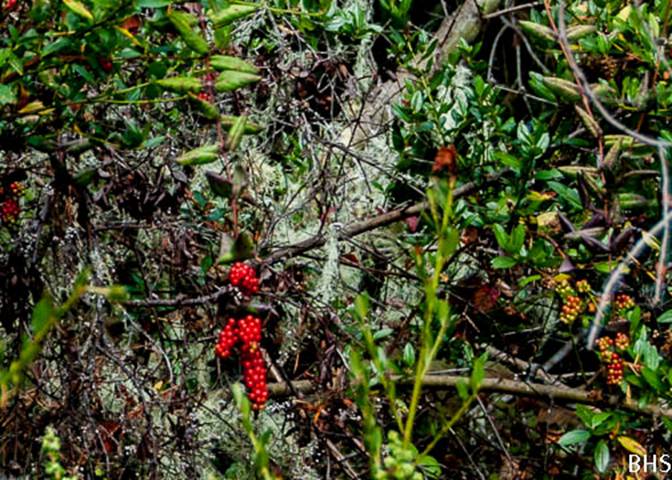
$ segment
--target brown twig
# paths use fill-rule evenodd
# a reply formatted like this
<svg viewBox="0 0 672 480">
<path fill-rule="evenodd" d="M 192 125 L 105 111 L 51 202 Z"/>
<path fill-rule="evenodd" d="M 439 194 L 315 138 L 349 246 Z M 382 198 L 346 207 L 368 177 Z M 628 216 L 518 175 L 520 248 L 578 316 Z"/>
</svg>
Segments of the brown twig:
<svg viewBox="0 0 672 480">
<path fill-rule="evenodd" d="M 422 213 L 428 206 L 428 201 L 422 201 L 412 205 L 396 209 L 362 221 L 352 223 L 342 228 L 337 236 L 340 239 L 350 238 L 375 229 L 386 226 L 391 224 Z M 294 257 L 313 249 L 323 246 L 326 242 L 327 238 L 326 234 L 321 233 L 296 244 L 280 248 L 263 259 L 263 263 L 272 264 L 284 259 Z M 479 185 L 474 182 L 469 182 L 456 189 L 453 194 L 454 198 L 459 198 L 474 192 L 484 185 Z M 500 178 L 508 170 L 503 170 L 487 178 L 485 183 L 488 184 Z"/>
</svg>

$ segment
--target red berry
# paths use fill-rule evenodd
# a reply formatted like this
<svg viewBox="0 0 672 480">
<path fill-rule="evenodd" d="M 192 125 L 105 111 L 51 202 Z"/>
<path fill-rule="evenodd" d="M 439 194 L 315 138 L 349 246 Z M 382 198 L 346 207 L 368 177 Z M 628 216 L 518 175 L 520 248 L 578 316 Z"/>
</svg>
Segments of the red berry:
<svg viewBox="0 0 672 480">
<path fill-rule="evenodd" d="M 0 217 L 4 223 L 14 223 L 17 219 L 20 213 L 20 207 L 17 201 L 13 198 L 9 198 L 4 201 L 0 207 Z"/>
<path fill-rule="evenodd" d="M 257 293 L 259 290 L 259 280 L 253 267 L 241 262 L 236 262 L 231 268 L 229 275 L 229 279 L 232 285 L 239 287 L 245 294 L 250 295 Z"/>
<path fill-rule="evenodd" d="M 17 4 L 18 0 L 7 0 L 4 7 L 5 10 L 10 10 L 14 9 Z"/>
<path fill-rule="evenodd" d="M 268 398 L 268 394 L 266 380 L 266 369 L 260 349 L 256 348 L 254 349 L 243 350 L 243 354 L 244 382 L 248 390 L 248 396 L 252 404 L 253 409 L 258 410 L 262 410 Z"/>
<path fill-rule="evenodd" d="M 213 100 L 213 99 L 212 95 L 206 92 L 201 92 L 197 95 L 198 99 L 199 99 L 205 102 L 211 103 Z"/>
<path fill-rule="evenodd" d="M 215 354 L 222 358 L 226 358 L 231 355 L 231 351 L 239 339 L 239 330 L 235 319 L 231 318 L 219 335 L 218 342 L 215 348 Z"/>
<path fill-rule="evenodd" d="M 99 58 L 99 63 L 101 67 L 105 72 L 110 73 L 113 69 L 113 64 L 110 59 L 106 58 Z"/>
</svg>

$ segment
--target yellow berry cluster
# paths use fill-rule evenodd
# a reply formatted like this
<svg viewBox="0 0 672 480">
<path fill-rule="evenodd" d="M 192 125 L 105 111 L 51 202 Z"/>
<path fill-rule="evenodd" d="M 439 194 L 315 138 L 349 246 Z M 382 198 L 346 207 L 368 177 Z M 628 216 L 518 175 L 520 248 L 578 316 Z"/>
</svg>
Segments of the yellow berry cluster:
<svg viewBox="0 0 672 480">
<path fill-rule="evenodd" d="M 584 279 L 583 279 L 576 282 L 576 288 L 578 292 L 583 293 L 588 293 L 591 291 L 591 287 L 588 281 Z"/>
<path fill-rule="evenodd" d="M 560 281 L 555 288 L 555 290 L 560 296 L 564 298 L 571 295 L 574 295 L 575 293 L 574 289 L 570 286 L 569 281 L 565 279 L 561 281 Z"/>
</svg>

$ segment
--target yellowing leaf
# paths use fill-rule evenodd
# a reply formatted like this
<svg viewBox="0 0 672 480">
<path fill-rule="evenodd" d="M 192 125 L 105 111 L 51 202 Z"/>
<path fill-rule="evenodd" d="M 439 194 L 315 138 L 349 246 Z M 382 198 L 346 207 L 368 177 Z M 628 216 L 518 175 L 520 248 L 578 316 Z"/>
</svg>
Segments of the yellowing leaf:
<svg viewBox="0 0 672 480">
<path fill-rule="evenodd" d="M 616 438 L 620 444 L 629 452 L 641 456 L 645 456 L 647 453 L 645 448 L 639 443 L 635 440 L 629 437 L 625 436 L 620 436 Z"/>
<path fill-rule="evenodd" d="M 75 14 L 87 19 L 87 20 L 93 21 L 93 16 L 89 10 L 88 10 L 84 4 L 76 0 L 63 0 L 64 5 Z"/>
<path fill-rule="evenodd" d="M 28 114 L 43 110 L 45 108 L 43 103 L 41 101 L 37 100 L 29 103 L 22 108 L 18 113 L 21 114 Z"/>
<path fill-rule="evenodd" d="M 115 26 L 115 29 L 125 36 L 129 39 L 130 39 L 133 44 L 137 46 L 142 46 L 142 45 L 132 33 L 125 28 L 119 26 Z"/>
</svg>

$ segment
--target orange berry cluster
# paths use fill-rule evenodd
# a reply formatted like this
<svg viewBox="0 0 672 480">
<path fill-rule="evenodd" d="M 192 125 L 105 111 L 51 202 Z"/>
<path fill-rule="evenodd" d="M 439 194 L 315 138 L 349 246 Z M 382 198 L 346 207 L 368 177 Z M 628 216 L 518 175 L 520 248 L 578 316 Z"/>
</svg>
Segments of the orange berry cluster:
<svg viewBox="0 0 672 480">
<path fill-rule="evenodd" d="M 630 343 L 630 339 L 629 339 L 628 335 L 625 334 L 621 332 L 620 332 L 618 333 L 617 333 L 614 341 L 615 345 L 618 350 L 625 350 L 629 347 Z"/>
<path fill-rule="evenodd" d="M 231 284 L 239 288 L 247 295 L 256 294 L 259 290 L 259 280 L 253 267 L 241 262 L 236 262 L 231 268 L 229 275 L 229 280 Z"/>
<path fill-rule="evenodd" d="M 562 307 L 560 319 L 563 323 L 569 324 L 573 323 L 581 312 L 582 308 L 582 304 L 581 300 L 578 296 L 574 295 L 569 295 L 565 300 L 565 302 Z"/>
<path fill-rule="evenodd" d="M 7 189 L 7 197 L 0 205 L 0 218 L 3 223 L 10 224 L 15 223 L 21 213 L 21 209 L 19 203 L 18 198 L 26 188 L 19 182 L 12 182 Z M 1 194 L 6 192 L 0 192 Z"/>
<path fill-rule="evenodd" d="M 237 344 L 241 343 L 242 363 L 244 380 L 253 409 L 261 411 L 268 399 L 268 393 L 266 381 L 266 369 L 260 347 L 262 336 L 262 323 L 260 319 L 252 315 L 248 315 L 241 319 L 229 318 L 225 326 L 220 333 L 215 348 L 216 355 L 221 358 L 228 358 Z M 256 293 L 259 288 L 259 281 L 253 268 L 240 262 L 233 265 L 229 274 L 229 279 L 232 285 L 237 286 L 247 294 Z"/>
<path fill-rule="evenodd" d="M 627 310 L 633 308 L 635 305 L 634 299 L 630 296 L 626 294 L 620 293 L 616 295 L 615 302 L 616 306 L 618 310 Z"/>
<path fill-rule="evenodd" d="M 603 362 L 606 363 L 607 375 L 607 384 L 612 385 L 619 385 L 623 380 L 624 364 L 623 358 L 617 352 L 613 351 L 613 346 L 617 350 L 622 351 L 627 349 L 630 344 L 629 336 L 619 331 L 614 339 L 607 337 L 602 337 L 597 341 L 597 345 L 600 352 L 600 356 Z"/>
</svg>

